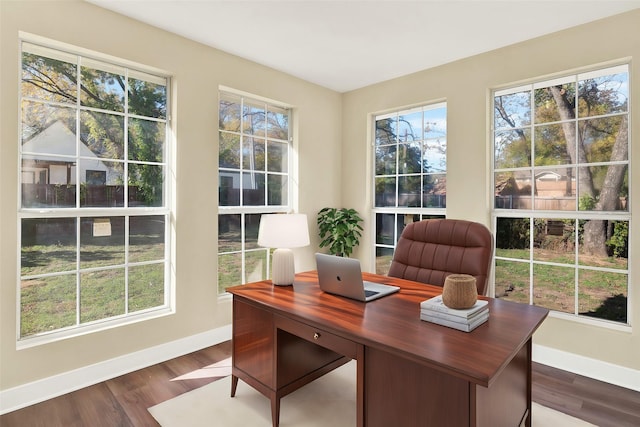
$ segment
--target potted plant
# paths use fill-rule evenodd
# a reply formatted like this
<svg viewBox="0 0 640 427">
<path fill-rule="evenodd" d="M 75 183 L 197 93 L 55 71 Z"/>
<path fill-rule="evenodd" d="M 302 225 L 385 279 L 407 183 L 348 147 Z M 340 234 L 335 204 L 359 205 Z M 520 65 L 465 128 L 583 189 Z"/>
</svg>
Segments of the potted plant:
<svg viewBox="0 0 640 427">
<path fill-rule="evenodd" d="M 360 224 L 363 220 L 356 210 L 344 208 L 340 209 L 334 208 L 324 208 L 318 212 L 317 221 L 321 241 L 319 247 L 328 247 L 329 254 L 349 257 L 353 250 L 359 243 L 362 228 Z"/>
</svg>

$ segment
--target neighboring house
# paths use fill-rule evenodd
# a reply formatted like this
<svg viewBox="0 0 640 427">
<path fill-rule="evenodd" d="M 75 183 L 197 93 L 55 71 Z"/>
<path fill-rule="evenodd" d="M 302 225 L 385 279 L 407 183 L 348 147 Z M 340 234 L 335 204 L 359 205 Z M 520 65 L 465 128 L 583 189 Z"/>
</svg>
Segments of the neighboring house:
<svg viewBox="0 0 640 427">
<path fill-rule="evenodd" d="M 32 159 L 24 161 L 22 167 L 22 182 L 26 184 L 40 184 L 71 185 L 76 184 L 76 135 L 62 123 L 59 119 L 24 143 L 22 147 L 23 153 L 33 153 Z M 108 166 L 93 153 L 81 140 L 79 144 L 80 170 L 80 176 L 81 182 L 96 185 L 104 185 L 108 183 L 114 183 L 123 175 Z"/>
</svg>

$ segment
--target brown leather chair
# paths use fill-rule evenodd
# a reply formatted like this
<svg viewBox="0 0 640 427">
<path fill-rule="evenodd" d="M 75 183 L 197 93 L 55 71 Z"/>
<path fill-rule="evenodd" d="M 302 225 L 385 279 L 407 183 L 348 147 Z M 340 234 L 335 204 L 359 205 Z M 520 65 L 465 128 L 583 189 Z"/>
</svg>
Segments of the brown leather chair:
<svg viewBox="0 0 640 427">
<path fill-rule="evenodd" d="M 451 274 L 468 274 L 475 277 L 479 295 L 484 295 L 487 287 L 488 276 L 493 253 L 493 238 L 491 232 L 482 224 L 463 220 L 447 219 L 429 219 L 409 224 L 405 227 L 398 242 L 388 274 L 392 276 L 435 285 L 443 286 L 446 277 Z"/>
</svg>

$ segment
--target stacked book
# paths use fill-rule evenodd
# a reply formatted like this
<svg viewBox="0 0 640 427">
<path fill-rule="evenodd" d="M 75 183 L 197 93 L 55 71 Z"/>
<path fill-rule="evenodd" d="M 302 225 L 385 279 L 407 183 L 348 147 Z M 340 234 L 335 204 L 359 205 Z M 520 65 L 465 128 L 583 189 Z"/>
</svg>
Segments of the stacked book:
<svg viewBox="0 0 640 427">
<path fill-rule="evenodd" d="M 488 302 L 485 300 L 477 300 L 475 304 L 470 308 L 466 309 L 453 309 L 446 306 L 442 300 L 442 295 L 421 302 L 421 309 L 420 316 L 421 320 L 427 321 L 467 332 L 471 331 L 486 321 L 489 316 Z"/>
</svg>

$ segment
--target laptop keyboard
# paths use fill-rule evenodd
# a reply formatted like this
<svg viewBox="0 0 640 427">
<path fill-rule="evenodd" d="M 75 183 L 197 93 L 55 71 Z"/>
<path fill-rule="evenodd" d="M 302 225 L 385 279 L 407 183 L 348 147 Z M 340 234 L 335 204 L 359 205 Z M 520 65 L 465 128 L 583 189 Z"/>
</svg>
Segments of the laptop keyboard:
<svg viewBox="0 0 640 427">
<path fill-rule="evenodd" d="M 365 290 L 365 296 L 368 297 L 379 294 L 379 292 L 377 291 Z"/>
</svg>

